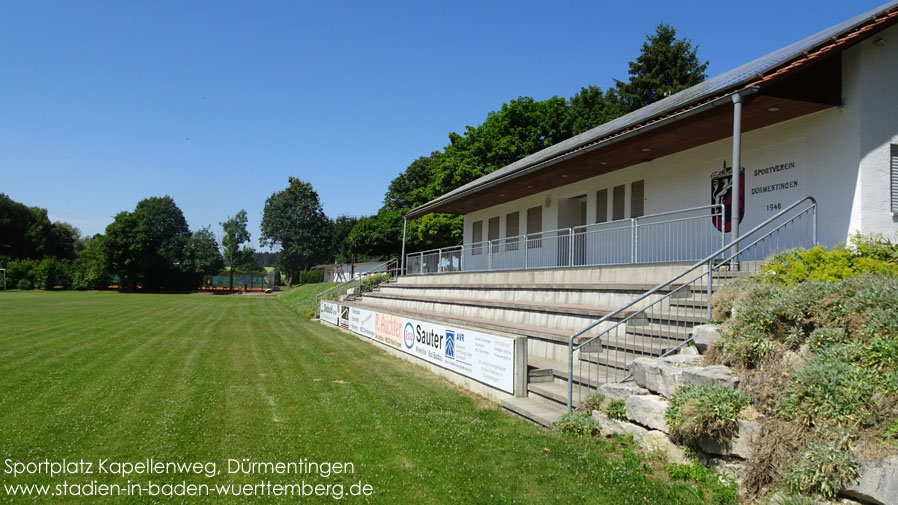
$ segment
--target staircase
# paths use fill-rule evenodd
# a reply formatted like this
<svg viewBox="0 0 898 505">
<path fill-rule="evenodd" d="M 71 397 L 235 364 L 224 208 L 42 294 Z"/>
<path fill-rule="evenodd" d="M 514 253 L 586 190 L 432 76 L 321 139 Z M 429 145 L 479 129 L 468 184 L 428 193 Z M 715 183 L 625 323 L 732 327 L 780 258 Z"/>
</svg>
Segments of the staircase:
<svg viewBox="0 0 898 505">
<path fill-rule="evenodd" d="M 549 428 L 570 408 L 578 408 L 589 392 L 606 383 L 621 381 L 629 375 L 629 364 L 638 357 L 657 357 L 674 350 L 690 339 L 693 327 L 708 320 L 709 294 L 727 282 L 758 272 L 763 259 L 775 251 L 816 245 L 816 201 L 809 196 L 783 209 L 722 248 L 695 264 L 665 263 L 479 272 L 457 272 L 399 277 L 396 282 L 387 283 L 348 304 L 367 309 L 478 330 L 498 335 L 526 337 L 528 366 L 526 397 L 507 397 L 499 402 L 504 410 Z"/>
<path fill-rule="evenodd" d="M 454 273 L 424 276 L 404 276 L 350 302 L 358 307 L 508 336 L 527 336 L 528 374 L 527 396 L 502 400 L 502 408 L 543 426 L 551 426 L 567 409 L 568 340 L 571 334 L 593 321 L 610 313 L 688 266 L 680 263 L 635 265 L 477 273 Z M 669 301 L 677 317 L 635 318 L 627 324 L 627 339 L 592 344 L 575 355 L 576 361 L 592 364 L 586 372 L 574 376 L 574 387 L 585 397 L 587 388 L 594 389 L 603 383 L 622 379 L 628 375 L 627 364 L 638 356 L 653 356 L 677 345 L 684 339 L 675 329 L 704 322 L 707 317 L 707 297 L 703 294 L 688 297 L 678 296 Z M 593 335 L 626 317 L 633 317 L 640 310 L 640 305 L 619 313 L 606 325 L 602 325 L 583 337 Z M 661 298 L 681 285 L 674 283 L 645 300 L 645 306 Z"/>
</svg>

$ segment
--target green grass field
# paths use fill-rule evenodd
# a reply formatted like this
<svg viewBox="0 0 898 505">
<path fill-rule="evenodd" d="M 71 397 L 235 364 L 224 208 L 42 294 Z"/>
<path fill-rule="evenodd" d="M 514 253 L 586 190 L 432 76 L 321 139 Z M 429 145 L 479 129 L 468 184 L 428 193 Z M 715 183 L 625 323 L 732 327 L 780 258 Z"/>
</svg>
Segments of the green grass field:
<svg viewBox="0 0 898 505">
<path fill-rule="evenodd" d="M 234 484 L 283 483 L 342 484 L 347 495 L 350 485 L 360 481 L 373 487 L 371 497 L 342 497 L 355 503 L 528 503 L 687 504 L 704 502 L 700 491 L 651 477 L 645 460 L 608 441 L 567 438 L 503 414 L 493 404 L 464 393 L 418 367 L 386 355 L 368 343 L 302 318 L 320 287 L 312 285 L 277 296 L 222 296 L 57 292 L 0 292 L 0 503 L 329 503 L 331 497 L 236 497 L 232 496 L 87 498 L 67 496 L 12 497 L 4 486 L 21 484 L 154 483 Z M 9 463 L 57 461 L 72 460 L 215 462 L 220 475 L 210 477 L 180 473 L 145 475 L 9 475 Z M 227 474 L 227 459 L 266 461 L 352 462 L 354 474 L 316 475 Z"/>
</svg>

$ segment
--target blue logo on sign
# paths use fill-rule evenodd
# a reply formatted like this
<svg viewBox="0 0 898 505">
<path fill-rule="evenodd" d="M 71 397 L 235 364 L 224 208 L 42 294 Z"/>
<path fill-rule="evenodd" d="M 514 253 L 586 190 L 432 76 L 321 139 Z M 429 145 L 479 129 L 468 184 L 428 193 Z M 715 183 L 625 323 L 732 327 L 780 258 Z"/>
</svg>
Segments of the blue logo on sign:
<svg viewBox="0 0 898 505">
<path fill-rule="evenodd" d="M 413 347 L 415 342 L 413 325 L 409 322 L 407 322 L 404 328 L 404 341 L 405 345 L 409 350 Z"/>
<path fill-rule="evenodd" d="M 445 357 L 449 359 L 454 359 L 454 350 L 455 336 L 455 332 L 450 330 L 446 330 L 446 340 Z"/>
</svg>

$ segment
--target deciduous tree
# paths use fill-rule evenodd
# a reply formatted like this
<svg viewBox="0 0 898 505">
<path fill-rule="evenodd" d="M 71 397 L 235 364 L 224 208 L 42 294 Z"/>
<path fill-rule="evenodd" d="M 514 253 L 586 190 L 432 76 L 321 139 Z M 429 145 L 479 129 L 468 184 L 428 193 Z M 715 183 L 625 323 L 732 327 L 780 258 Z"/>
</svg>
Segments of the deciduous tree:
<svg viewBox="0 0 898 505">
<path fill-rule="evenodd" d="M 292 281 L 301 270 L 314 266 L 317 262 L 326 261 L 331 248 L 330 223 L 322 208 L 318 195 L 311 184 L 290 176 L 287 188 L 270 196 L 265 203 L 261 227 L 261 245 L 280 246 L 281 250 L 278 259 L 279 267 L 288 277 L 288 284 L 292 285 Z"/>
</svg>

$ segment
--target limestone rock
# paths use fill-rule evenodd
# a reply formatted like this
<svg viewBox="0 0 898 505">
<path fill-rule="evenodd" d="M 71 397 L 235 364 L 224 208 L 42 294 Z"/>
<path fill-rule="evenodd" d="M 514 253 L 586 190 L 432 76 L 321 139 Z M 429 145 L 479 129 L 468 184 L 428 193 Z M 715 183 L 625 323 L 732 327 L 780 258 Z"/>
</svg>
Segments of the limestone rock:
<svg viewBox="0 0 898 505">
<path fill-rule="evenodd" d="M 682 384 L 706 385 L 717 385 L 732 389 L 735 389 L 740 381 L 740 377 L 734 373 L 732 369 L 726 366 L 720 365 L 714 365 L 715 366 L 689 368 L 683 371 L 682 380 Z"/>
<path fill-rule="evenodd" d="M 602 412 L 594 410 L 591 415 L 597 422 L 603 435 L 609 436 L 614 435 L 623 435 L 630 434 L 634 436 L 634 439 L 641 439 L 648 430 L 640 426 L 635 425 L 631 423 L 611 418 Z"/>
<path fill-rule="evenodd" d="M 630 395 L 646 395 L 650 393 L 648 390 L 639 386 L 634 382 L 626 382 L 624 383 L 607 383 L 598 387 L 598 392 L 607 398 L 614 400 L 625 401 Z"/>
<path fill-rule="evenodd" d="M 635 443 L 644 450 L 651 451 L 660 451 L 670 462 L 687 463 L 688 459 L 681 448 L 672 443 L 663 432 L 656 430 L 650 430 L 631 423 L 610 418 L 602 412 L 593 411 L 592 415 L 599 425 L 602 435 L 632 435 Z"/>
<path fill-rule="evenodd" d="M 646 427 L 668 433 L 668 428 L 664 418 L 664 414 L 668 406 L 668 402 L 659 396 L 651 395 L 632 395 L 626 401 L 626 413 L 629 420 Z"/>
<path fill-rule="evenodd" d="M 695 356 L 700 354 L 695 346 L 689 345 L 685 345 L 678 350 L 677 354 L 682 355 Z"/>
<path fill-rule="evenodd" d="M 699 444 L 703 452 L 710 454 L 729 456 L 735 456 L 744 459 L 750 459 L 753 452 L 753 447 L 758 441 L 760 437 L 760 424 L 756 421 L 747 421 L 741 419 L 737 421 L 737 429 L 730 441 L 720 442 L 706 437 L 699 439 Z"/>
<path fill-rule="evenodd" d="M 877 504 L 893 504 L 898 503 L 898 455 L 878 460 L 859 457 L 861 476 L 859 482 L 844 489 L 842 493 L 850 497 L 866 502 Z"/>
<path fill-rule="evenodd" d="M 700 354 L 704 354 L 710 347 L 714 343 L 718 341 L 721 337 L 721 326 L 714 324 L 697 325 L 693 329 L 693 341 Z"/>
<path fill-rule="evenodd" d="M 702 361 L 701 356 L 674 355 L 663 358 L 637 358 L 631 363 L 630 370 L 637 385 L 668 398 L 681 383 L 682 374 L 686 366 L 698 364 Z"/>
</svg>

